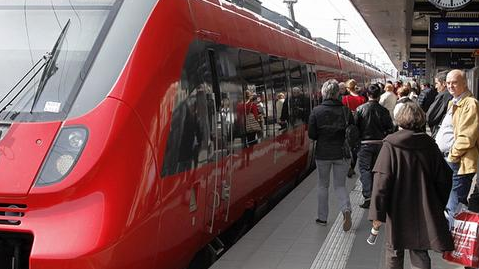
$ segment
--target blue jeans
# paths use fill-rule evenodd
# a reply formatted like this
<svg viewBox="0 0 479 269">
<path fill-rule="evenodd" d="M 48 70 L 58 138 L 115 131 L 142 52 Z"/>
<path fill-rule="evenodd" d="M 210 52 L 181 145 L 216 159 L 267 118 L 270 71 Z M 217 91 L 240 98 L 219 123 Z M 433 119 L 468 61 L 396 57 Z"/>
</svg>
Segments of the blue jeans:
<svg viewBox="0 0 479 269">
<path fill-rule="evenodd" d="M 460 211 L 459 202 L 467 206 L 467 197 L 469 193 L 471 185 L 472 180 L 475 174 L 474 173 L 470 174 L 460 175 L 457 174 L 459 169 L 460 163 L 453 163 L 447 162 L 453 172 L 452 181 L 452 187 L 446 207 L 447 212 L 449 217 L 449 222 L 452 226 L 453 217 Z"/>
<path fill-rule="evenodd" d="M 362 184 L 362 191 L 363 197 L 367 199 L 371 197 L 372 190 L 373 176 L 372 170 L 374 166 L 379 153 L 382 146 L 381 144 L 362 144 L 359 151 L 358 156 L 358 163 L 360 174 L 360 180 Z"/>
<path fill-rule="evenodd" d="M 349 196 L 345 186 L 346 179 L 349 166 L 349 159 L 339 159 L 337 160 L 316 160 L 318 175 L 318 218 L 323 221 L 327 221 L 329 210 L 329 201 L 328 199 L 330 178 L 331 174 L 331 167 L 333 171 L 332 178 L 333 176 L 333 184 L 336 196 L 338 200 L 341 212 L 348 210 L 351 211 L 351 206 Z"/>
</svg>

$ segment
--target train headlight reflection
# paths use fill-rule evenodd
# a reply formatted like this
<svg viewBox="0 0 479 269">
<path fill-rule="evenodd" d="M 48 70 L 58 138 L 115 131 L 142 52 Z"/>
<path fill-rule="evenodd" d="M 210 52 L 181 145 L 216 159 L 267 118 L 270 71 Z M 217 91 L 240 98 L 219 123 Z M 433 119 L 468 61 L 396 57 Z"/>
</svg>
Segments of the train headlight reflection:
<svg viewBox="0 0 479 269">
<path fill-rule="evenodd" d="M 68 138 L 70 145 L 71 146 L 75 148 L 81 148 L 84 142 L 85 142 L 85 138 L 86 138 L 84 133 L 78 131 L 74 131 L 69 134 Z"/>
<path fill-rule="evenodd" d="M 87 129 L 79 126 L 73 127 L 66 127 L 61 130 L 58 136 L 53 144 L 43 165 L 40 173 L 36 180 L 35 185 L 38 187 L 50 185 L 61 181 L 73 168 L 86 144 L 88 133 Z"/>
</svg>

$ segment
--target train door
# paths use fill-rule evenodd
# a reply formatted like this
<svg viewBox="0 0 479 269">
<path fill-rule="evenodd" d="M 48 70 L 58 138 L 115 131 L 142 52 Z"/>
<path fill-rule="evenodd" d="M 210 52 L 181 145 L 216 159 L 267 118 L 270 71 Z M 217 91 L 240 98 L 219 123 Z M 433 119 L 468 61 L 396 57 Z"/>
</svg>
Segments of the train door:
<svg viewBox="0 0 479 269">
<path fill-rule="evenodd" d="M 207 97 L 208 102 L 211 108 L 208 117 L 210 118 L 211 150 L 211 155 L 213 165 L 212 170 L 206 181 L 206 224 L 209 233 L 218 233 L 225 222 L 229 220 L 230 197 L 232 181 L 232 161 L 233 121 L 232 105 L 229 99 L 229 94 L 225 91 L 221 91 L 219 71 L 220 69 L 216 51 L 212 49 L 207 50 L 208 67 L 211 75 L 211 82 L 212 90 Z"/>
<path fill-rule="evenodd" d="M 290 146 L 291 151 L 295 152 L 299 152 L 302 150 L 305 140 L 305 128 L 304 130 L 305 118 L 307 112 L 304 105 L 306 97 L 304 88 L 308 86 L 304 82 L 305 69 L 301 63 L 294 61 L 289 61 L 289 81 L 291 92 L 287 99 L 289 110 L 289 115 L 288 119 L 290 126 L 293 130 L 292 132 L 293 136 L 291 138 L 290 142 L 291 148 Z"/>
<path fill-rule="evenodd" d="M 318 91 L 318 85 L 317 78 L 315 70 L 315 67 L 311 65 L 308 65 L 307 68 L 308 79 L 309 83 L 309 87 L 308 98 L 309 104 L 304 104 L 309 107 L 310 112 L 315 106 L 315 95 Z M 310 141 L 308 149 L 309 150 L 308 157 L 308 162 L 309 166 L 314 166 L 314 162 L 315 158 L 314 157 L 315 145 L 314 141 Z M 308 114 L 308 118 L 309 120 L 309 116 Z"/>
</svg>

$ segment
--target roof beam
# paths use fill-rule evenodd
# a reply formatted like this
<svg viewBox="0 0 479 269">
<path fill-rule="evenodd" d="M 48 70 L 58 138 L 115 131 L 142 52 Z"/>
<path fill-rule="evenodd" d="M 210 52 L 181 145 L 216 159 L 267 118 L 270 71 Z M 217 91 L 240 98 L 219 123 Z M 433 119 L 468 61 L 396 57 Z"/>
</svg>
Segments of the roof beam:
<svg viewBox="0 0 479 269">
<path fill-rule="evenodd" d="M 426 53 L 424 52 L 410 52 L 410 59 L 413 58 L 425 59 L 426 57 Z"/>
<path fill-rule="evenodd" d="M 410 45 L 411 48 L 422 49 L 427 49 L 428 47 L 428 45 L 426 44 L 414 44 L 414 43 Z"/>
<path fill-rule="evenodd" d="M 421 36 L 428 36 L 428 30 L 412 30 L 411 32 L 411 36 L 416 36 L 420 37 Z"/>
</svg>

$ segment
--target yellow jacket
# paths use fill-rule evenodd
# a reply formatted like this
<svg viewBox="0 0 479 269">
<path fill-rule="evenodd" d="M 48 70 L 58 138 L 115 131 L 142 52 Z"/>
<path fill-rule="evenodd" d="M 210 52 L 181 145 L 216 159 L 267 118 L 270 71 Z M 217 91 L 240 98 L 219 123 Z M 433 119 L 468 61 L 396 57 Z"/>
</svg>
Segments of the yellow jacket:
<svg viewBox="0 0 479 269">
<path fill-rule="evenodd" d="M 454 142 L 447 160 L 455 163 L 460 162 L 460 167 L 458 173 L 460 175 L 474 173 L 476 174 L 479 155 L 479 143 L 478 139 L 479 125 L 479 105 L 477 100 L 473 97 L 471 92 L 467 91 L 460 101 L 454 106 L 451 100 L 448 105 L 448 108 L 453 105 L 453 112 Z"/>
</svg>

